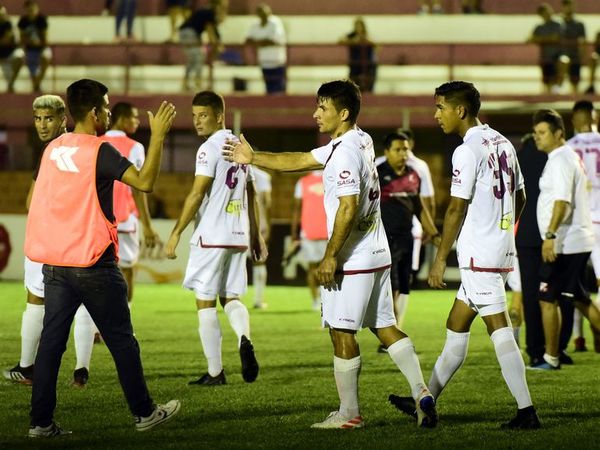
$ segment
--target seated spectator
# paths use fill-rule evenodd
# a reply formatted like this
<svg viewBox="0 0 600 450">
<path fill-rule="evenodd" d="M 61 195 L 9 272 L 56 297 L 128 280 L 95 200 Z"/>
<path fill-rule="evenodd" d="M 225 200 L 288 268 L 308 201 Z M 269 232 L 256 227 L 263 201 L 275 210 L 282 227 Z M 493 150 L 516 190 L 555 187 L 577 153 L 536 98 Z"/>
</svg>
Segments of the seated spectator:
<svg viewBox="0 0 600 450">
<path fill-rule="evenodd" d="M 594 86 L 595 82 L 595 78 L 597 66 L 600 59 L 600 30 L 596 35 L 595 44 L 595 48 L 590 56 L 589 69 L 590 75 L 589 86 L 584 93 L 591 94 L 595 94 L 595 88 Z"/>
<path fill-rule="evenodd" d="M 14 83 L 23 64 L 24 58 L 24 51 L 17 46 L 12 24 L 4 6 L 0 6 L 0 63 L 3 74 L 7 82 L 7 92 L 14 92 Z"/>
<path fill-rule="evenodd" d="M 184 80 L 184 90 L 192 90 L 192 80 L 196 89 L 200 89 L 202 81 L 202 70 L 205 60 L 205 53 L 203 47 L 202 36 L 206 32 L 209 41 L 210 49 L 210 56 L 214 58 L 219 54 L 222 49 L 218 27 L 225 17 L 225 12 L 224 5 L 222 0 L 211 0 L 208 7 L 199 8 L 182 24 L 179 30 L 180 43 L 182 44 L 186 55 L 186 64 Z"/>
<path fill-rule="evenodd" d="M 563 28 L 562 41 L 562 54 L 560 58 L 560 63 L 562 67 L 559 71 L 559 76 L 569 74 L 569 78 L 573 93 L 577 93 L 580 76 L 582 56 L 585 48 L 586 34 L 583 22 L 576 20 L 574 16 L 574 4 L 573 0 L 562 0 L 562 7 Z M 561 77 L 558 84 L 562 84 L 563 79 Z"/>
<path fill-rule="evenodd" d="M 443 9 L 441 5 L 441 0 L 419 0 L 420 7 L 416 14 L 426 14 L 430 13 L 435 14 L 443 14 Z"/>
<path fill-rule="evenodd" d="M 542 79 L 545 89 L 548 94 L 557 88 L 559 80 L 558 67 L 559 59 L 561 55 L 561 45 L 562 27 L 561 23 L 553 19 L 553 8 L 547 3 L 541 3 L 537 9 L 537 14 L 542 18 L 544 22 L 536 27 L 527 42 L 538 44 L 540 48 L 540 59 L 539 63 L 542 71 Z"/>
<path fill-rule="evenodd" d="M 52 58 L 52 52 L 47 42 L 47 34 L 48 24 L 46 16 L 41 15 L 37 1 L 33 0 L 26 0 L 24 4 L 25 10 L 25 14 L 20 17 L 18 24 L 20 35 L 20 44 L 24 48 L 25 56 L 25 62 L 29 70 L 34 92 L 41 92 L 41 84 Z"/>
<path fill-rule="evenodd" d="M 357 84 L 362 92 L 373 92 L 377 69 L 376 50 L 376 44 L 369 39 L 365 23 L 362 17 L 358 17 L 355 21 L 354 26 L 354 30 L 339 41 L 340 44 L 347 45 L 349 50 L 349 67 L 350 71 L 349 78 Z"/>
</svg>

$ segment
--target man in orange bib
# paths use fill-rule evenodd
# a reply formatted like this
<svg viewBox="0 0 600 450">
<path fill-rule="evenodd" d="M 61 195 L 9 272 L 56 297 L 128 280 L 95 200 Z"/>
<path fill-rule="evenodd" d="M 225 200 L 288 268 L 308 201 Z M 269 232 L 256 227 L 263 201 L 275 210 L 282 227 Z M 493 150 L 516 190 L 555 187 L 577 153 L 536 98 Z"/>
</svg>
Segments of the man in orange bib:
<svg viewBox="0 0 600 450">
<path fill-rule="evenodd" d="M 117 265 L 118 246 L 116 225 L 112 204 L 114 180 L 118 180 L 144 192 L 151 191 L 159 172 L 163 143 L 175 116 L 175 106 L 164 101 L 155 115 L 148 112 L 151 136 L 147 160 L 139 171 L 111 145 L 99 138 L 95 133 L 107 131 L 110 120 L 108 88 L 95 80 L 84 79 L 73 83 L 67 88 L 67 106 L 75 122 L 74 131 L 60 136 L 49 144 L 41 159 L 27 222 L 25 241 L 25 254 L 30 259 L 44 264 L 45 306 L 44 324 L 35 364 L 29 437 L 52 437 L 71 433 L 60 428 L 52 419 L 56 403 L 56 384 L 62 356 L 75 312 L 83 302 L 102 335 L 114 359 L 120 382 L 130 409 L 135 418 L 137 431 L 145 431 L 172 418 L 180 410 L 180 401 L 173 400 L 163 405 L 154 404 L 145 382 L 138 344 L 134 336 L 127 301 L 127 286 Z"/>
</svg>

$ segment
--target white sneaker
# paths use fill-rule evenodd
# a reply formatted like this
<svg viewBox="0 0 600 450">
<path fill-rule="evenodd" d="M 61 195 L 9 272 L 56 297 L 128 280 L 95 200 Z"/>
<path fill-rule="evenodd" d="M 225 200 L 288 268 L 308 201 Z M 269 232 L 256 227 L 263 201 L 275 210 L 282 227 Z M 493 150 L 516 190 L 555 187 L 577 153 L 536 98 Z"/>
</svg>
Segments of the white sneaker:
<svg viewBox="0 0 600 450">
<path fill-rule="evenodd" d="M 311 426 L 311 428 L 324 429 L 347 429 L 360 428 L 364 427 L 364 422 L 361 416 L 356 416 L 353 418 L 349 418 L 344 416 L 338 411 L 332 411 L 323 422 L 316 423 Z"/>
<path fill-rule="evenodd" d="M 72 431 L 65 430 L 60 427 L 57 423 L 53 422 L 49 426 L 45 427 L 37 426 L 30 426 L 28 433 L 28 437 L 33 438 L 50 438 L 63 435 L 67 435 L 72 434 Z"/>
<path fill-rule="evenodd" d="M 135 427 L 137 431 L 147 431 L 156 426 L 172 419 L 179 411 L 182 403 L 178 400 L 172 400 L 163 405 L 157 405 L 151 415 L 146 417 L 136 416 L 136 420 Z"/>
</svg>

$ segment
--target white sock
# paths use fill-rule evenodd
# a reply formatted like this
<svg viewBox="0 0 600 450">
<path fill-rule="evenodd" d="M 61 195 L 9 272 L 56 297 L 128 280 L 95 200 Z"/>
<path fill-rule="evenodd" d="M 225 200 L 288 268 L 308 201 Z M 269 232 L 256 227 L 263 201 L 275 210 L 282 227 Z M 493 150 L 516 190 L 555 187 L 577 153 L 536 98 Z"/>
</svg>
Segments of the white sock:
<svg viewBox="0 0 600 450">
<path fill-rule="evenodd" d="M 39 305 L 27 303 L 26 308 L 22 315 L 21 338 L 21 355 L 19 365 L 22 367 L 28 367 L 34 364 L 37 351 L 43 326 L 43 321 L 45 310 L 44 305 Z"/>
<path fill-rule="evenodd" d="M 223 369 L 222 362 L 221 349 L 222 337 L 220 325 L 218 320 L 216 307 L 199 309 L 198 311 L 199 325 L 199 334 L 204 354 L 207 360 L 208 366 L 208 372 L 210 376 L 214 377 L 220 374 Z"/>
<path fill-rule="evenodd" d="M 468 348 L 470 332 L 458 333 L 451 330 L 447 329 L 447 338 L 443 349 L 435 364 L 429 383 L 429 388 L 434 397 L 437 399 L 451 378 L 461 366 L 466 358 Z"/>
<path fill-rule="evenodd" d="M 264 291 L 266 286 L 267 278 L 267 269 L 266 265 L 262 264 L 263 265 L 253 265 L 253 277 L 254 297 L 254 301 L 255 305 L 262 305 L 264 297 Z"/>
<path fill-rule="evenodd" d="M 245 305 L 238 300 L 232 300 L 225 305 L 224 310 L 229 320 L 231 326 L 238 338 L 238 347 L 241 340 L 241 336 L 243 335 L 250 339 L 249 313 Z"/>
<path fill-rule="evenodd" d="M 404 319 L 407 309 L 408 305 L 409 295 L 407 294 L 399 294 L 395 301 L 394 310 L 396 317 L 396 323 L 398 328 L 401 329 L 403 324 Z"/>
<path fill-rule="evenodd" d="M 349 418 L 353 418 L 359 415 L 358 394 L 358 382 L 361 366 L 361 358 L 360 356 L 347 360 L 334 356 L 334 374 L 340 402 L 339 412 L 345 417 Z"/>
<path fill-rule="evenodd" d="M 583 316 L 579 310 L 579 309 L 575 308 L 574 312 L 573 335 L 574 338 L 578 338 L 583 337 Z"/>
<path fill-rule="evenodd" d="M 416 400 L 421 397 L 424 390 L 427 390 L 421 370 L 419 361 L 414 349 L 414 346 L 410 338 L 406 337 L 397 341 L 388 347 L 388 353 L 390 357 L 394 362 L 408 381 L 413 398 Z"/>
<path fill-rule="evenodd" d="M 525 365 L 521 354 L 515 342 L 511 327 L 506 327 L 495 330 L 490 337 L 494 345 L 498 361 L 500 365 L 502 374 L 511 393 L 517 402 L 518 409 L 522 409 L 532 405 L 531 399 L 527 384 L 525 373 Z"/>
<path fill-rule="evenodd" d="M 557 367 L 560 365 L 560 361 L 559 357 L 552 356 L 547 353 L 544 353 L 543 357 L 544 361 L 551 365 L 555 367 Z"/>
<path fill-rule="evenodd" d="M 94 323 L 89 313 L 83 304 L 81 304 L 75 314 L 74 327 L 74 340 L 76 356 L 76 369 L 84 368 L 89 369 L 93 347 L 95 330 L 96 328 Z"/>
</svg>

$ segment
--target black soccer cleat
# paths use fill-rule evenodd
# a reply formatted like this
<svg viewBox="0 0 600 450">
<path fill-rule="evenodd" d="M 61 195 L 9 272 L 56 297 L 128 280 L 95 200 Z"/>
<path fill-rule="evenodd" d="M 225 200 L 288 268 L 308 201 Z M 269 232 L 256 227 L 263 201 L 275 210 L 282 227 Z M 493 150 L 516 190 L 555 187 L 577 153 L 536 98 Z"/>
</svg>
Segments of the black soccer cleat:
<svg viewBox="0 0 600 450">
<path fill-rule="evenodd" d="M 416 420 L 417 420 L 417 414 L 415 400 L 411 397 L 401 397 L 394 394 L 390 394 L 388 398 L 389 402 L 400 411 Z"/>
<path fill-rule="evenodd" d="M 508 422 L 502 424 L 500 428 L 507 429 L 538 429 L 542 426 L 540 422 L 534 407 L 530 406 L 525 408 L 517 410 L 517 415 L 513 419 Z"/>
<path fill-rule="evenodd" d="M 72 386 L 78 388 L 82 389 L 86 387 L 89 377 L 89 372 L 87 368 L 83 367 L 83 368 L 76 369 L 73 374 L 73 381 Z"/>
<path fill-rule="evenodd" d="M 214 386 L 227 384 L 223 369 L 217 376 L 213 377 L 208 373 L 205 374 L 197 380 L 190 381 L 188 384 L 189 385 Z"/>
<path fill-rule="evenodd" d="M 251 342 L 246 336 L 242 335 L 241 339 L 240 348 L 239 350 L 242 368 L 242 376 L 245 382 L 250 383 L 256 380 L 259 372 L 259 366 L 255 356 L 254 350 L 253 346 Z"/>
<path fill-rule="evenodd" d="M 3 375 L 6 379 L 20 383 L 26 385 L 33 385 L 33 375 L 34 367 L 33 365 L 26 367 L 21 367 L 19 363 L 15 367 L 3 371 Z"/>
</svg>

